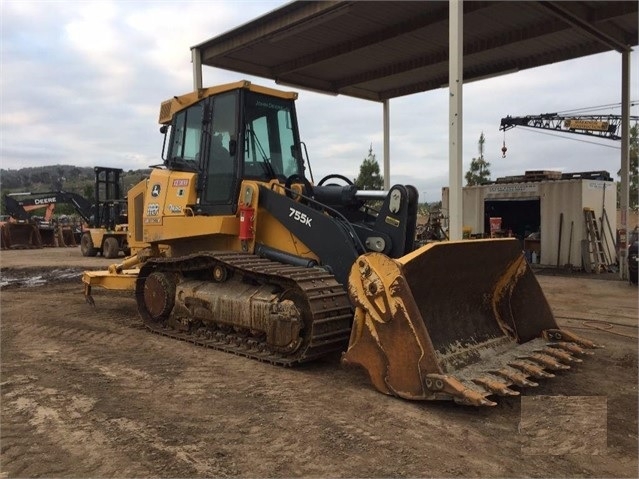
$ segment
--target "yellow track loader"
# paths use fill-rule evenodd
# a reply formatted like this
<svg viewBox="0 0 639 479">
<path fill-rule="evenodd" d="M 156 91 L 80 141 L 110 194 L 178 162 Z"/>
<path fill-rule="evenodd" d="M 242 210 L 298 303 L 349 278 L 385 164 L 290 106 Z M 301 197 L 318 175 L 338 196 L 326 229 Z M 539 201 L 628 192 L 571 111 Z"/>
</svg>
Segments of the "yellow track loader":
<svg viewBox="0 0 639 479">
<path fill-rule="evenodd" d="M 378 391 L 409 399 L 451 399 L 466 405 L 494 405 L 491 396 L 519 394 L 512 386 L 535 386 L 533 379 L 549 377 L 573 364 L 595 344 L 559 328 L 516 239 L 451 241 L 415 246 L 418 194 L 413 186 L 395 185 L 387 192 L 360 190 L 341 174 L 330 175 L 314 184 L 300 141 L 294 105 L 297 93 L 283 92 L 244 81 L 190 92 L 162 103 L 159 120 L 164 137 L 163 163 L 152 168 L 149 178 L 134 186 L 128 193 L 128 245 L 137 253 L 103 271 L 86 271 L 83 276 L 86 299 L 93 305 L 92 287 L 133 291 L 142 320 L 150 331 L 279 365 L 294 365 L 342 351 L 342 362 L 363 367 Z"/>
</svg>

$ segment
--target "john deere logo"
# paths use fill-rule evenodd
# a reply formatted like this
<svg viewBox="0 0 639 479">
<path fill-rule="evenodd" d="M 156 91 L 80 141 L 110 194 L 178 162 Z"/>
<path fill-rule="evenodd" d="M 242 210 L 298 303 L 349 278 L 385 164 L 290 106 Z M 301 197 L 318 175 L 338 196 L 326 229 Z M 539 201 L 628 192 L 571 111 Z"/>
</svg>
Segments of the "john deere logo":
<svg viewBox="0 0 639 479">
<path fill-rule="evenodd" d="M 151 195 L 153 197 L 157 197 L 159 196 L 161 191 L 161 187 L 160 184 L 155 184 L 152 186 Z"/>
</svg>

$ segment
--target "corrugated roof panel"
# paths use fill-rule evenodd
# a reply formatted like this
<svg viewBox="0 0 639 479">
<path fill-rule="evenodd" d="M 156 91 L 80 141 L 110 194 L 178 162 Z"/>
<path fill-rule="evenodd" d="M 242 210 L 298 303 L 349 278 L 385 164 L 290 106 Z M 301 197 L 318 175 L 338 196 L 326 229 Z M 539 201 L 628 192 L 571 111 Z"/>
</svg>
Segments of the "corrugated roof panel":
<svg viewBox="0 0 639 479">
<path fill-rule="evenodd" d="M 379 100 L 440 87 L 448 81 L 448 1 L 411 2 L 400 1 L 307 2 L 292 3 L 200 45 L 202 63 L 310 88 Z M 624 49 L 626 44 L 636 45 L 638 31 L 637 2 L 601 1 L 546 2 L 524 1 L 474 1 L 464 3 L 464 76 L 466 80 L 496 74 L 515 69 L 525 69 L 614 49 Z"/>
</svg>

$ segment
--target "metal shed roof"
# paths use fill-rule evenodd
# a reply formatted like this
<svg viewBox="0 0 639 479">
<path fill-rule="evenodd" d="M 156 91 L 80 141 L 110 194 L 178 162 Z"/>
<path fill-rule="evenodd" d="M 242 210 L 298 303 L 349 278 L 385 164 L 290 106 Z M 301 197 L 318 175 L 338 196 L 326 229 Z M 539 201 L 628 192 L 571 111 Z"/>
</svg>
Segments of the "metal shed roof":
<svg viewBox="0 0 639 479">
<path fill-rule="evenodd" d="M 287 4 L 248 23 L 193 47 L 199 53 L 202 64 L 274 80 L 279 83 L 323 92 L 379 101 L 442 87 L 448 83 L 449 1 L 295 1 Z M 463 77 L 465 82 L 612 50 L 625 51 L 638 43 L 638 1 L 464 1 Z"/>
</svg>

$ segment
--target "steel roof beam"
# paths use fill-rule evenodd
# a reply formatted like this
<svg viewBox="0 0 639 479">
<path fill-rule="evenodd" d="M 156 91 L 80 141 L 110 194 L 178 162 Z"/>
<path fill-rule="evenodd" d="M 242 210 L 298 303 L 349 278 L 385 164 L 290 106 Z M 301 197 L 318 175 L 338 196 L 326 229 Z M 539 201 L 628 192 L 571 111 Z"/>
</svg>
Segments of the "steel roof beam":
<svg viewBox="0 0 639 479">
<path fill-rule="evenodd" d="M 331 60 L 339 56 L 348 54 L 402 35 L 406 35 L 418 30 L 440 22 L 446 21 L 448 17 L 448 7 L 443 7 L 433 14 L 427 14 L 418 16 L 405 22 L 399 23 L 379 31 L 317 51 L 278 65 L 272 68 L 273 75 L 277 76 L 299 70 L 327 60 Z"/>
<path fill-rule="evenodd" d="M 568 52 L 577 47 L 569 47 L 565 48 L 558 48 L 552 52 L 547 53 L 540 57 L 537 56 L 524 59 L 520 58 L 487 64 L 484 62 L 482 66 L 474 67 L 465 66 L 464 71 L 464 82 L 467 83 L 502 74 L 512 73 L 516 71 L 521 70 L 559 61 L 566 56 Z M 447 84 L 448 78 L 445 73 L 435 78 L 425 81 L 416 82 L 396 88 L 386 90 L 379 93 L 379 100 L 398 97 L 439 88 Z M 584 55 L 601 52 L 605 50 L 598 42 L 592 41 L 589 48 L 582 46 L 578 49 L 585 51 Z"/>
<path fill-rule="evenodd" d="M 598 28 L 590 22 L 564 6 L 556 2 L 546 1 L 537 2 L 538 6 L 548 11 L 564 21 L 568 24 L 576 28 L 600 42 L 607 47 L 620 52 L 628 51 L 631 47 L 625 44 Z M 606 10 L 602 9 L 602 12 Z"/>
<path fill-rule="evenodd" d="M 202 62 L 205 64 L 220 55 L 227 55 L 232 52 L 255 44 L 262 43 L 267 40 L 272 41 L 292 35 L 316 25 L 323 23 L 347 12 L 351 8 L 352 2 L 336 1 L 323 1 L 321 2 L 292 2 L 275 11 L 269 13 L 231 31 L 192 47 L 201 51 Z"/>
<path fill-rule="evenodd" d="M 465 43 L 464 47 L 465 63 L 468 64 L 468 57 L 475 54 L 483 53 L 500 48 L 513 45 L 518 42 L 523 42 L 566 30 L 565 23 L 561 20 L 540 22 L 515 30 L 510 30 L 485 39 Z M 391 64 L 372 70 L 333 81 L 338 90 L 350 86 L 421 68 L 448 62 L 448 49 L 442 49 L 434 53 Z"/>
</svg>

